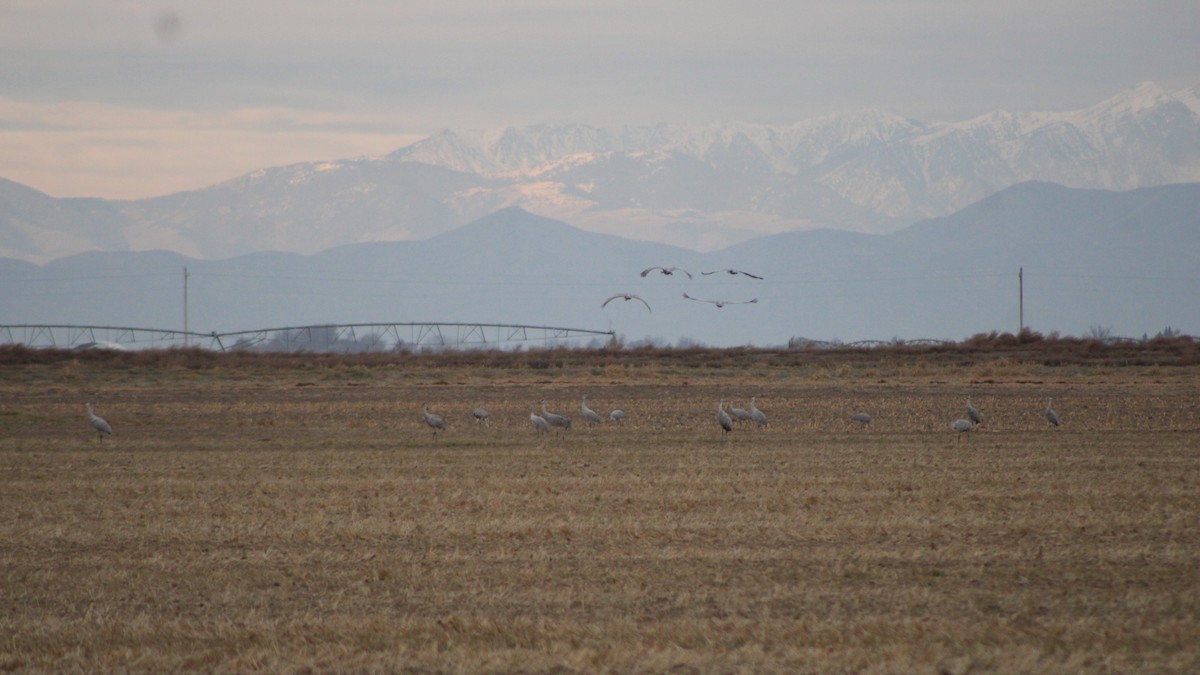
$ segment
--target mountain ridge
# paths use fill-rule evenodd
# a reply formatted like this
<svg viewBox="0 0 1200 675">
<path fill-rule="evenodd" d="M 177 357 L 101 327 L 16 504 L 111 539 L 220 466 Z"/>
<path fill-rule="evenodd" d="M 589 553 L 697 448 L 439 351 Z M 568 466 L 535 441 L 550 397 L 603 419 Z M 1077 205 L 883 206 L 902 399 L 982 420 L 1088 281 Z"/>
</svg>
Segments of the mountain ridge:
<svg viewBox="0 0 1200 675">
<path fill-rule="evenodd" d="M 1169 92 L 1145 82 L 1084 109 L 1061 112 L 991 112 L 958 122 L 925 122 L 871 109 L 779 125 L 727 122 L 714 124 L 595 127 L 583 124 L 545 124 L 487 132 L 447 130 L 379 157 L 302 163 L 263 169 L 200 189 L 134 201 L 59 200 L 8 181 L 0 184 L 0 255 L 41 261 L 90 248 L 105 250 L 165 248 L 199 258 L 216 259 L 262 249 L 312 253 L 347 243 L 425 239 L 511 205 L 588 230 L 709 251 L 763 235 L 822 227 L 885 234 L 925 218 L 946 216 L 1004 188 L 1035 179 L 1074 187 L 1119 190 L 1200 180 L 1200 100 L 1192 90 Z"/>
<path fill-rule="evenodd" d="M 628 340 L 689 341 L 717 346 L 785 344 L 792 336 L 819 339 L 960 339 L 979 332 L 1017 331 L 1017 270 L 1024 268 L 1026 323 L 1036 331 L 1083 335 L 1090 326 L 1108 326 L 1123 335 L 1153 334 L 1167 325 L 1195 334 L 1200 332 L 1200 311 L 1193 301 L 1200 289 L 1194 262 L 1200 246 L 1194 215 L 1200 212 L 1200 183 L 1118 192 L 1080 189 L 1033 182 L 1016 185 L 947 217 L 927 220 L 892 234 L 857 233 L 833 229 L 788 232 L 745 241 L 717 251 L 701 252 L 585 231 L 566 223 L 511 207 L 425 240 L 351 244 L 308 255 L 262 251 L 220 260 L 193 259 L 170 251 L 89 253 L 54 260 L 40 267 L 18 260 L 0 258 L 0 315 L 9 323 L 180 326 L 181 266 L 191 274 L 191 327 L 222 332 L 274 326 L 379 321 L 517 323 L 615 330 Z M 599 307 L 610 294 L 637 293 L 653 307 L 652 313 L 632 302 Z M 683 299 L 684 291 L 697 298 L 760 301 L 722 308 Z M 639 273 L 650 266 L 682 266 L 693 277 Z M 765 278 L 700 273 L 728 268 L 742 269 Z"/>
</svg>

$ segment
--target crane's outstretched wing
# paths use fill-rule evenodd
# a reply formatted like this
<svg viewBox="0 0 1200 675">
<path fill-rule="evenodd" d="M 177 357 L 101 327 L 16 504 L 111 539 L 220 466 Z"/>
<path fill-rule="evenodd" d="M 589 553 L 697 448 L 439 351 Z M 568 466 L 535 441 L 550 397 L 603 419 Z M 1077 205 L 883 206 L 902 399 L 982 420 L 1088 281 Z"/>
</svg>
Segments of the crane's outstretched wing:
<svg viewBox="0 0 1200 675">
<path fill-rule="evenodd" d="M 709 303 L 714 305 L 719 308 L 729 304 L 750 304 L 759 302 L 757 298 L 741 301 L 716 300 L 710 299 L 702 299 L 691 297 L 685 292 L 682 297 L 690 300 Z"/>
<path fill-rule="evenodd" d="M 648 303 L 642 298 L 636 294 L 620 293 L 607 298 L 601 305 L 602 309 L 606 307 L 611 301 L 619 298 L 627 301 L 632 300 L 637 300 L 641 302 L 645 305 L 648 311 L 652 312 L 652 310 Z"/>
<path fill-rule="evenodd" d="M 653 266 L 647 268 L 640 273 L 640 277 L 646 277 L 652 270 L 659 270 L 664 275 L 671 275 L 675 272 L 683 272 L 689 279 L 693 278 L 692 274 L 685 269 L 678 267 L 669 267 Z"/>
<path fill-rule="evenodd" d="M 757 275 L 744 271 L 731 268 L 727 268 L 722 270 L 716 270 L 700 273 L 703 275 L 710 275 L 722 272 L 732 275 L 736 275 L 740 274 L 755 279 L 763 280 L 762 276 Z"/>
</svg>

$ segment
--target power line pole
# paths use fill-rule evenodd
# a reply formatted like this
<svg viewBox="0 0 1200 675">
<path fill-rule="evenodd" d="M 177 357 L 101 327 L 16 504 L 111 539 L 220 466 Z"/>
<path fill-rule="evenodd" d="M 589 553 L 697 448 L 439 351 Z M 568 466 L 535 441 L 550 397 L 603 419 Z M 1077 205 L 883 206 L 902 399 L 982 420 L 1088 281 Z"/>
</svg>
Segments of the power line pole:
<svg viewBox="0 0 1200 675">
<path fill-rule="evenodd" d="M 188 270 L 185 265 L 183 268 L 183 318 L 184 346 L 186 349 L 189 345 L 188 324 Z"/>
<path fill-rule="evenodd" d="M 1018 279 L 1019 293 L 1019 328 L 1018 335 L 1024 330 L 1023 311 L 1023 267 L 1019 267 Z"/>
</svg>

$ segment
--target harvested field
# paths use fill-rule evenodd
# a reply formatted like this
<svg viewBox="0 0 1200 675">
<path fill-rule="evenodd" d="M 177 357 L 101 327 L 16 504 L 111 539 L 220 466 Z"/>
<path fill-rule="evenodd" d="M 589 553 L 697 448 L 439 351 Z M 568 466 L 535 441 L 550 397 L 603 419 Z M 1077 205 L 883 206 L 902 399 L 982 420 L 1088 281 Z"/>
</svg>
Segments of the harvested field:
<svg viewBox="0 0 1200 675">
<path fill-rule="evenodd" d="M 0 353 L 0 670 L 37 671 L 299 670 L 644 672 L 815 671 L 914 672 L 1194 672 L 1200 660 L 1200 367 L 1191 351 L 1136 355 L 1127 348 L 1118 355 L 1067 350 L 1049 357 L 999 353 L 813 355 L 715 350 L 691 356 L 598 352 L 463 356 L 345 357 L 174 354 L 85 356 Z M 747 407 L 752 395 L 771 419 L 764 429 L 744 423 L 725 440 L 714 418 L 719 398 Z M 527 411 L 541 400 L 575 421 L 565 434 L 535 435 Z M 631 413 L 625 425 L 585 426 L 578 412 L 582 393 L 602 416 L 616 406 Z M 986 417 L 983 426 L 961 436 L 949 430 L 968 394 Z M 82 407 L 89 400 L 117 433 L 100 442 Z M 448 423 L 436 439 L 421 418 L 425 402 Z M 1053 429 L 1042 414 L 1051 395 L 1064 424 Z M 849 420 L 857 409 L 874 415 L 871 431 Z M 470 418 L 477 405 L 492 413 L 486 426 Z"/>
</svg>

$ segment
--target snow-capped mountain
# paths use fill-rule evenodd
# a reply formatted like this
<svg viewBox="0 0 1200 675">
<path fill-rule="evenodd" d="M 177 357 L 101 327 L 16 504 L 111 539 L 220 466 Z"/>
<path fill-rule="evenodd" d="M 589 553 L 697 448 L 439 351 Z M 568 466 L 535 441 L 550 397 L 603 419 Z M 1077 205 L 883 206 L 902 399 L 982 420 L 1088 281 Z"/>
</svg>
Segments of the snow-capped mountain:
<svg viewBox="0 0 1200 675">
<path fill-rule="evenodd" d="M 1200 106 L 1193 91 L 1169 94 L 1152 83 L 1145 83 L 1087 109 L 1063 113 L 1019 113 L 995 112 L 962 122 L 934 125 L 896 145 L 871 147 L 821 176 L 819 181 L 852 202 L 882 213 L 904 218 L 944 215 L 1010 185 L 1031 180 L 1049 181 L 1072 187 L 1115 190 L 1200 180 Z"/>
<path fill-rule="evenodd" d="M 425 239 L 511 205 L 588 230 L 709 251 L 761 236 L 818 227 L 887 234 L 922 218 L 944 216 L 1016 183 L 1034 180 L 1081 188 L 1117 190 L 1200 180 L 1200 96 L 1193 90 L 1170 92 L 1146 82 L 1086 109 L 1062 112 L 994 112 L 959 122 L 921 122 L 873 109 L 785 125 L 738 123 L 597 127 L 580 124 L 540 125 L 489 132 L 447 130 L 378 158 L 305 163 L 265 169 L 204 189 L 137 201 L 61 200 L 0 180 L 0 255 L 38 261 L 86 250 L 167 249 L 202 258 L 222 258 L 265 249 L 309 254 L 346 243 Z"/>
<path fill-rule="evenodd" d="M 447 130 L 387 155 L 389 160 L 424 163 L 494 178 L 529 178 L 551 175 L 564 169 L 619 154 L 653 160 L 678 155 L 700 160 L 717 168 L 739 171 L 762 169 L 785 174 L 804 173 L 838 156 L 913 136 L 924 128 L 924 124 L 881 111 L 869 110 L 818 118 L 783 127 L 742 123 L 723 123 L 708 125 L 668 125 L 597 128 L 584 125 L 542 125 L 506 129 L 496 134 Z"/>
<path fill-rule="evenodd" d="M 1003 188 L 1023 181 L 1040 180 L 1076 187 L 1117 190 L 1200 179 L 1200 97 L 1192 90 L 1169 93 L 1153 83 L 1145 83 L 1089 108 L 1061 113 L 1014 113 L 999 111 L 956 123 L 924 123 L 873 110 L 825 117 L 784 127 L 746 124 L 604 128 L 547 125 L 507 130 L 497 137 L 447 131 L 390 154 L 390 160 L 426 163 L 508 181 L 555 183 L 564 202 L 583 199 L 590 208 L 617 206 L 604 200 L 586 199 L 593 183 L 577 180 L 621 159 L 659 174 L 693 161 L 712 175 L 739 178 L 742 187 L 727 208 L 790 217 L 785 207 L 762 208 L 762 197 L 795 180 L 810 180 L 851 204 L 900 223 L 949 213 Z M 686 203 L 679 195 L 642 205 L 648 208 L 694 208 L 713 195 L 708 191 Z M 808 204 L 797 212 L 820 213 Z M 814 217 L 824 225 L 847 225 Z"/>
</svg>

